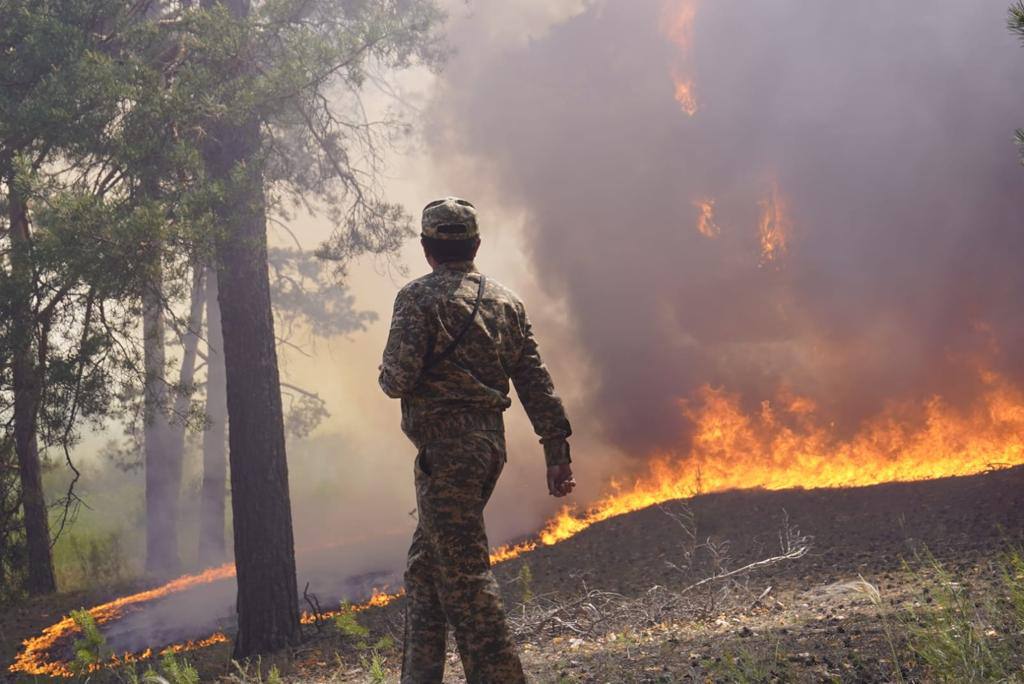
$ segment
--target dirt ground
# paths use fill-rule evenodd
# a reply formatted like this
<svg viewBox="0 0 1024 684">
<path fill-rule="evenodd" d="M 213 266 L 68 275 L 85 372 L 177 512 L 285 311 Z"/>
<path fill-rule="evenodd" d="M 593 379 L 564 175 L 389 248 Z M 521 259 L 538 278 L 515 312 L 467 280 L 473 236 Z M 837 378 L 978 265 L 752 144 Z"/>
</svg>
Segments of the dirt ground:
<svg viewBox="0 0 1024 684">
<path fill-rule="evenodd" d="M 910 663 L 893 659 L 891 617 L 902 610 L 928 608 L 932 557 L 978 595 L 995 590 L 1001 580 L 999 561 L 1008 548 L 1024 543 L 1024 467 L 970 477 L 842 490 L 739 491 L 701 496 L 605 521 L 556 546 L 542 548 L 495 568 L 531 682 L 882 682 L 927 679 Z M 345 634 L 333 623 L 307 628 L 303 646 L 262 663 L 264 668 L 275 662 L 287 682 L 397 681 L 403 604 L 399 602 L 358 614 L 358 621 L 370 630 L 367 637 Z M 10 663 L 21 640 L 56 620 L 67 610 L 107 596 L 66 595 L 28 603 L 0 616 L 0 660 Z M 188 654 L 206 680 L 243 677 L 230 665 L 227 644 Z M 787 553 L 793 556 L 694 587 L 698 581 Z M 464 682 L 457 655 L 452 649 L 445 682 Z M 110 673 L 92 680 L 114 679 Z M 256 681 L 253 666 L 247 681 Z"/>
</svg>

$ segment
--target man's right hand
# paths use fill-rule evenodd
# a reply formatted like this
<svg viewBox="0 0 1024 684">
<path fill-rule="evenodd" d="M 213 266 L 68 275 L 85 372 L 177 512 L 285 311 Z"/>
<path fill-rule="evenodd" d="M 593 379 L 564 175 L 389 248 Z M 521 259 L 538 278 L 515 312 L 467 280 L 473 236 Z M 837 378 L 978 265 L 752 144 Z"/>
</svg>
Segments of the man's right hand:
<svg viewBox="0 0 1024 684">
<path fill-rule="evenodd" d="M 572 472 L 570 464 L 562 464 L 548 467 L 547 472 L 547 481 L 549 494 L 556 497 L 562 497 L 571 493 L 576 484 Z"/>
</svg>

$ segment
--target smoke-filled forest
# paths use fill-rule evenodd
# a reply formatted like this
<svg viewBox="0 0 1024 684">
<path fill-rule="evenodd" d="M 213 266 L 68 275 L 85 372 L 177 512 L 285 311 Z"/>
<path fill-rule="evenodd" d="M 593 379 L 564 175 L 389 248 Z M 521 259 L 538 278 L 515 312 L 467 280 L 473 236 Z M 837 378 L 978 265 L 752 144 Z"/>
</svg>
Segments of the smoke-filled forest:
<svg viewBox="0 0 1024 684">
<path fill-rule="evenodd" d="M 737 682 L 1024 682 L 1024 56 L 1024 2 L 1012 1 L 491 0 L 0 0 L 0 681 L 144 683 L 398 682 L 410 684 Z"/>
</svg>

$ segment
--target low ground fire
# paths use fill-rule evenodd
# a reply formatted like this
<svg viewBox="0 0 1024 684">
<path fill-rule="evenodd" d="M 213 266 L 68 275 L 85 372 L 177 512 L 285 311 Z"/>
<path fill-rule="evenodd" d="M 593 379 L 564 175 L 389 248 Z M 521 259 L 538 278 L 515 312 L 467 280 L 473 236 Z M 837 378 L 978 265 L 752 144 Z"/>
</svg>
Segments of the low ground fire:
<svg viewBox="0 0 1024 684">
<path fill-rule="evenodd" d="M 893 482 L 906 482 L 973 474 L 1024 464 L 1024 395 L 994 373 L 982 372 L 985 393 L 970 409 L 956 409 L 937 396 L 920 406 L 894 406 L 868 422 L 851 438 L 836 437 L 832 426 L 822 420 L 811 400 L 786 393 L 763 403 L 758 413 L 743 412 L 738 397 L 724 390 L 706 387 L 679 408 L 696 425 L 691 448 L 687 453 L 665 453 L 652 456 L 647 471 L 628 484 L 618 481 L 609 482 L 607 494 L 584 508 L 564 507 L 534 538 L 493 549 L 491 559 L 495 564 L 510 560 L 541 546 L 558 544 L 598 522 L 671 500 L 736 489 L 842 488 Z M 234 576 L 234 567 L 230 564 L 182 577 L 154 589 L 123 597 L 89 609 L 98 624 L 109 624 L 160 599 Z M 69 666 L 50 652 L 78 631 L 71 617 L 66 617 L 26 643 L 10 671 L 28 674 L 71 676 Z M 208 635 L 192 635 L 180 642 L 116 656 L 109 665 L 145 660 L 157 653 L 190 651 L 229 639 L 222 631 Z M 363 610 L 388 604 L 403 595 L 402 590 L 377 589 L 353 610 Z M 337 610 L 302 616 L 304 624 L 337 614 Z"/>
</svg>

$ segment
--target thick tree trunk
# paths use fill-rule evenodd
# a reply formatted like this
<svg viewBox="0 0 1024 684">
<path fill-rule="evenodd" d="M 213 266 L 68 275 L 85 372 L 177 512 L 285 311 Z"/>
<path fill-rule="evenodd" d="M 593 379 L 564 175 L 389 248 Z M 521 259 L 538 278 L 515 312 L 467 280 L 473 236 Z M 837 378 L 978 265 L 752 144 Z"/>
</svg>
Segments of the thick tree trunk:
<svg viewBox="0 0 1024 684">
<path fill-rule="evenodd" d="M 221 216 L 224 232 L 217 245 L 218 279 L 225 362 L 229 426 L 229 457 L 235 557 L 238 589 L 237 607 L 239 628 L 233 654 L 238 658 L 275 650 L 298 641 L 300 634 L 297 584 L 281 397 L 268 274 L 266 213 L 260 155 L 261 139 L 260 122 L 254 118 L 212 126 L 205 154 L 210 175 L 225 184 L 226 198 Z M 205 0 L 226 7 L 236 19 L 244 19 L 249 13 L 249 0 Z"/>
<path fill-rule="evenodd" d="M 200 503 L 199 563 L 205 567 L 221 563 L 226 559 L 225 529 L 227 458 L 226 446 L 227 424 L 226 384 L 223 351 L 223 344 L 216 272 L 210 269 L 206 275 L 207 355 L 206 413 L 208 423 L 203 436 L 203 474 Z"/>
<path fill-rule="evenodd" d="M 178 528 L 181 467 L 172 463 L 174 434 L 168 417 L 168 397 L 164 375 L 166 366 L 161 268 L 157 263 L 152 279 L 143 296 L 144 367 L 145 371 L 144 398 L 144 430 L 147 551 L 145 568 L 147 573 L 159 577 L 166 577 L 179 572 Z"/>
<path fill-rule="evenodd" d="M 52 561 L 47 508 L 43 490 L 37 436 L 37 421 L 41 393 L 40 378 L 34 353 L 31 295 L 32 282 L 29 227 L 26 202 L 17 189 L 17 184 L 12 173 L 7 179 L 9 194 L 9 228 L 12 245 L 10 256 L 12 279 L 18 288 L 12 313 L 12 379 L 14 391 L 14 426 L 15 448 L 18 460 L 28 559 L 27 591 L 34 595 L 49 593 L 56 590 Z"/>
</svg>

